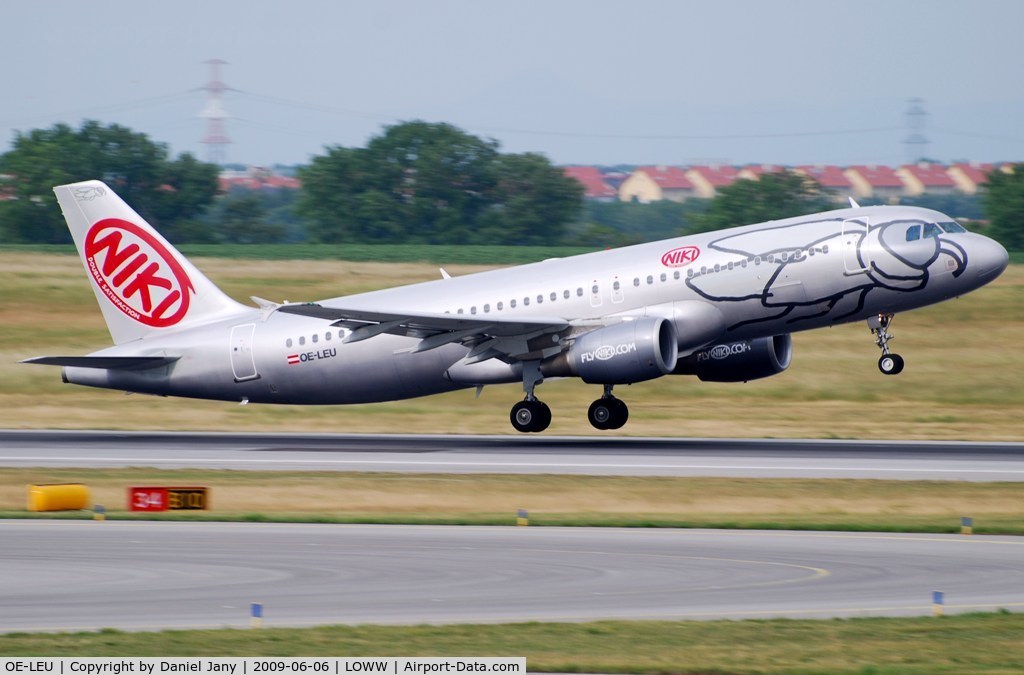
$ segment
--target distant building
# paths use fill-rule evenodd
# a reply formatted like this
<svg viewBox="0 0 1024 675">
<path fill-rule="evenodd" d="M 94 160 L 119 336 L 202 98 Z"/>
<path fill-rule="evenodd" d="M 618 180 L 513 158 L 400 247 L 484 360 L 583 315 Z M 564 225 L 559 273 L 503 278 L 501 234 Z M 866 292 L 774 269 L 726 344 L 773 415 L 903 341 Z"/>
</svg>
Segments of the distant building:
<svg viewBox="0 0 1024 675">
<path fill-rule="evenodd" d="M 804 165 L 795 167 L 793 171 L 816 181 L 821 186 L 821 192 L 827 195 L 836 202 L 844 202 L 854 192 L 852 183 L 841 167 L 833 165 Z"/>
<path fill-rule="evenodd" d="M 254 166 L 243 171 L 233 170 L 227 170 L 220 172 L 218 179 L 221 192 L 226 192 L 234 188 L 240 188 L 252 190 L 275 189 L 297 189 L 301 188 L 301 182 L 295 177 L 276 174 L 265 168 Z"/>
<path fill-rule="evenodd" d="M 566 175 L 578 181 L 584 188 L 584 198 L 599 201 L 614 201 L 617 197 L 618 193 L 606 180 L 599 168 L 591 166 L 567 166 L 562 168 Z"/>
<path fill-rule="evenodd" d="M 685 175 L 693 184 L 696 196 L 709 199 L 716 196 L 717 190 L 730 185 L 739 179 L 739 171 L 734 167 L 726 165 L 717 165 L 713 166 L 694 166 L 687 170 Z"/>
<path fill-rule="evenodd" d="M 949 176 L 956 186 L 958 191 L 969 195 L 977 194 L 988 183 L 988 174 L 997 168 L 994 164 L 970 162 L 971 163 L 956 163 L 950 166 L 947 171 Z"/>
<path fill-rule="evenodd" d="M 644 203 L 666 200 L 680 202 L 695 196 L 695 186 L 687 177 L 683 169 L 678 167 L 660 166 L 639 167 L 620 185 L 618 194 L 621 201 L 628 202 L 633 201 Z"/>
<path fill-rule="evenodd" d="M 850 182 L 852 186 L 856 197 L 865 198 L 874 198 L 889 202 L 896 202 L 904 193 L 904 183 L 892 168 L 878 165 L 855 165 L 847 168 L 843 173 Z"/>
<path fill-rule="evenodd" d="M 786 167 L 770 164 L 759 164 L 757 165 L 748 165 L 739 169 L 737 176 L 740 179 L 755 180 L 759 180 L 761 176 L 767 173 L 778 173 L 787 171 Z"/>
<path fill-rule="evenodd" d="M 904 185 L 904 195 L 909 196 L 919 196 L 926 193 L 930 195 L 948 195 L 956 192 L 956 185 L 945 166 L 927 162 L 921 162 L 916 164 L 903 166 L 894 171 Z"/>
</svg>

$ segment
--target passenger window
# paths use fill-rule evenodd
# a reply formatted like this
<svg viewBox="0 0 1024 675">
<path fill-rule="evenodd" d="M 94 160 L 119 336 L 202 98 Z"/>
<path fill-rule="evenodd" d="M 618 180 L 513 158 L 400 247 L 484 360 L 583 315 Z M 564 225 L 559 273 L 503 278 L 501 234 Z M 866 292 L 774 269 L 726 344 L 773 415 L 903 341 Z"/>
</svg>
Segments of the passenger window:
<svg viewBox="0 0 1024 675">
<path fill-rule="evenodd" d="M 300 346 L 304 346 L 305 344 L 305 336 L 300 336 L 299 340 L 299 344 Z"/>
<path fill-rule="evenodd" d="M 514 308 L 517 306 L 517 302 L 515 299 L 511 299 L 513 300 L 510 300 L 510 308 Z"/>
<path fill-rule="evenodd" d="M 329 330 L 326 334 L 325 332 L 325 339 L 326 341 L 330 341 L 332 339 L 332 335 L 330 331 Z"/>
<path fill-rule="evenodd" d="M 497 311 L 502 311 L 503 309 L 503 302 L 499 301 L 497 304 Z"/>
<path fill-rule="evenodd" d="M 530 303 L 529 297 L 524 297 L 524 298 L 523 302 L 524 306 L 528 306 Z"/>
<path fill-rule="evenodd" d="M 290 338 L 289 337 L 286 341 L 286 346 L 287 348 L 291 348 L 293 345 L 293 340 Z"/>
<path fill-rule="evenodd" d="M 664 283 L 667 279 L 667 277 L 665 273 L 661 273 L 660 277 L 660 281 Z"/>
<path fill-rule="evenodd" d="M 566 289 L 563 294 L 563 296 L 565 299 L 569 299 L 571 295 L 570 291 L 567 289 Z"/>
<path fill-rule="evenodd" d="M 461 308 L 460 307 L 457 311 L 457 314 L 464 314 L 464 310 Z"/>
<path fill-rule="evenodd" d="M 913 225 L 907 229 L 906 236 L 906 241 L 915 241 L 920 240 L 921 236 L 921 225 Z"/>
<path fill-rule="evenodd" d="M 616 279 L 613 284 L 613 290 L 617 291 L 620 290 L 621 286 L 620 282 Z"/>
<path fill-rule="evenodd" d="M 489 313 L 490 311 L 490 306 L 489 304 L 485 304 L 483 307 L 483 311 L 486 313 Z"/>
<path fill-rule="evenodd" d="M 550 295 L 550 299 L 551 301 L 555 301 L 557 298 L 557 293 L 555 292 L 551 292 Z"/>
<path fill-rule="evenodd" d="M 318 343 L 319 338 L 318 334 L 313 334 L 311 339 L 314 344 L 317 343 Z"/>
<path fill-rule="evenodd" d="M 674 281 L 675 280 L 679 280 L 681 276 L 680 272 L 679 270 L 675 270 L 673 274 Z"/>
<path fill-rule="evenodd" d="M 694 271 L 693 268 L 689 268 L 688 270 L 687 268 L 687 277 L 690 278 L 694 275 Z"/>
<path fill-rule="evenodd" d="M 577 296 L 579 297 L 583 297 L 583 291 L 582 287 L 579 287 L 577 290 Z"/>
<path fill-rule="evenodd" d="M 537 300 L 537 304 L 539 304 L 543 303 L 544 300 L 543 295 L 539 294 L 538 293 Z"/>
<path fill-rule="evenodd" d="M 648 275 L 646 279 L 646 283 L 649 285 L 652 285 L 654 280 L 653 277 L 654 276 Z"/>
<path fill-rule="evenodd" d="M 470 310 L 470 313 L 474 315 L 477 313 L 477 309 L 476 306 L 472 306 Z"/>
<path fill-rule="evenodd" d="M 634 280 L 634 285 L 635 287 L 639 287 L 641 282 L 639 277 L 636 277 Z"/>
</svg>

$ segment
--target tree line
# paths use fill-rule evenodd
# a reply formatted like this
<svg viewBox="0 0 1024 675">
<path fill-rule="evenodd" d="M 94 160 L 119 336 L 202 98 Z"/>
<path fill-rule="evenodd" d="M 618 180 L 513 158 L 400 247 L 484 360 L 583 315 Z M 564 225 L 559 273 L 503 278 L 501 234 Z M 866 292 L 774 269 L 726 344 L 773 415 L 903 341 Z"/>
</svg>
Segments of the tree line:
<svg viewBox="0 0 1024 675">
<path fill-rule="evenodd" d="M 69 243 L 70 239 L 51 187 L 94 177 L 103 180 L 172 241 L 182 243 L 382 243 L 617 246 L 828 210 L 835 206 L 811 178 L 787 172 L 762 175 L 759 181 L 741 180 L 721 190 L 715 199 L 645 204 L 583 201 L 583 187 L 538 153 L 501 153 L 498 142 L 473 136 L 449 124 L 414 121 L 388 126 L 361 148 L 331 146 L 298 171 L 302 189 L 250 190 L 235 188 L 219 194 L 217 167 L 185 153 L 173 158 L 167 146 L 122 126 L 86 121 L 78 130 L 62 124 L 17 135 L 10 151 L 0 155 L 0 243 Z M 927 195 L 902 202 L 933 208 L 955 217 L 987 222 L 985 231 L 1013 250 L 1024 250 L 1024 167 L 1010 173 L 992 172 L 983 198 Z"/>
</svg>

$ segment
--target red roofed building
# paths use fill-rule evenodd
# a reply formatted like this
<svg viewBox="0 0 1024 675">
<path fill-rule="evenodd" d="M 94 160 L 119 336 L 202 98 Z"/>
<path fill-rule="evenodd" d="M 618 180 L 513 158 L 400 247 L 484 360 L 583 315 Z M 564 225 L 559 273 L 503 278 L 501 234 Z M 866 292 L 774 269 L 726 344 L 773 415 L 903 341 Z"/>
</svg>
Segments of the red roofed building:
<svg viewBox="0 0 1024 675">
<path fill-rule="evenodd" d="M 794 172 L 806 176 L 820 184 L 822 192 L 827 194 L 836 201 L 843 202 L 853 193 L 853 186 L 841 167 L 833 165 L 802 165 L 794 168 Z"/>
<path fill-rule="evenodd" d="M 233 188 L 240 188 L 252 190 L 271 189 L 297 189 L 301 188 L 301 182 L 296 178 L 272 173 L 268 170 L 260 167 L 252 167 L 245 171 L 222 171 L 218 177 L 219 185 L 221 192 L 226 192 Z"/>
<path fill-rule="evenodd" d="M 737 176 L 740 179 L 759 180 L 762 175 L 769 173 L 780 173 L 786 171 L 786 167 L 770 164 L 760 164 L 756 165 L 748 165 L 739 169 Z"/>
<path fill-rule="evenodd" d="M 988 183 L 988 173 L 996 169 L 995 164 L 970 162 L 972 163 L 957 163 L 950 166 L 947 172 L 960 192 L 971 195 L 975 194 Z"/>
<path fill-rule="evenodd" d="M 659 166 L 638 167 L 619 187 L 619 200 L 624 201 L 636 201 L 642 203 L 666 200 L 682 202 L 691 197 L 695 196 L 695 187 L 680 167 Z"/>
<path fill-rule="evenodd" d="M 617 191 L 606 182 L 602 173 L 597 167 L 587 166 L 568 166 L 562 168 L 565 174 L 579 182 L 584 188 L 584 198 L 600 201 L 613 201 L 617 196 Z"/>
<path fill-rule="evenodd" d="M 901 166 L 895 172 L 903 182 L 905 187 L 904 193 L 909 196 L 916 196 L 926 193 L 935 195 L 952 194 L 956 191 L 956 184 L 949 175 L 946 166 L 925 162 L 921 162 L 917 164 Z"/>
<path fill-rule="evenodd" d="M 891 167 L 875 165 L 859 165 L 849 167 L 843 173 L 850 182 L 857 197 L 866 198 L 876 198 L 894 202 L 904 194 L 904 183 Z"/>
<path fill-rule="evenodd" d="M 695 166 L 686 171 L 686 176 L 693 184 L 696 191 L 696 196 L 703 198 L 711 198 L 715 197 L 717 190 L 730 185 L 740 178 L 738 170 L 734 167 L 726 165 L 716 166 Z"/>
</svg>

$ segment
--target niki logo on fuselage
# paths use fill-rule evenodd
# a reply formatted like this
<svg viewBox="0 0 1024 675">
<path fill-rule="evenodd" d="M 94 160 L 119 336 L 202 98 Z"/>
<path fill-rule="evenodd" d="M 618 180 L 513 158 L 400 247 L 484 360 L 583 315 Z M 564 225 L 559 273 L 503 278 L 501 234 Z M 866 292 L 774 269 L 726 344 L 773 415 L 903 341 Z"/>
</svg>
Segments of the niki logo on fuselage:
<svg viewBox="0 0 1024 675">
<path fill-rule="evenodd" d="M 327 348 L 322 350 L 311 352 L 305 352 L 286 355 L 287 364 L 291 365 L 295 365 L 327 359 L 333 358 L 337 356 L 337 348 Z"/>
<path fill-rule="evenodd" d="M 108 218 L 96 222 L 87 232 L 83 248 L 87 268 L 95 283 L 108 300 L 122 312 L 136 321 L 157 328 L 170 327 L 180 322 L 187 314 L 194 288 L 185 270 L 158 239 L 136 224 L 118 218 Z"/>
</svg>

